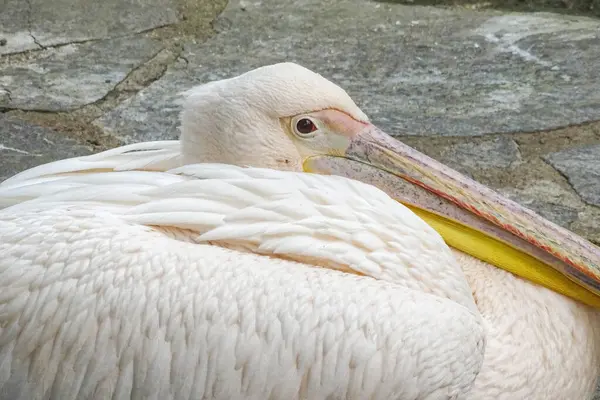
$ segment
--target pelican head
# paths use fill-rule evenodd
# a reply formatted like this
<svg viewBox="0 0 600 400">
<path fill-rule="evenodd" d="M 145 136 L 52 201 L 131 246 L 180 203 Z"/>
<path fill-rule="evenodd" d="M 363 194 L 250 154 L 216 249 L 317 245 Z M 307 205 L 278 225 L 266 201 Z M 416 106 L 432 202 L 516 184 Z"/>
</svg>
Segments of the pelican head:
<svg viewBox="0 0 600 400">
<path fill-rule="evenodd" d="M 353 137 L 370 124 L 368 118 L 343 89 L 315 72 L 293 63 L 282 63 L 262 67 L 233 78 L 209 83 L 193 88 L 185 93 L 186 100 L 182 112 L 181 139 L 185 161 L 219 162 L 237 165 L 247 165 L 284 170 L 303 171 L 303 162 L 313 155 L 334 154 L 343 156 Z"/>
<path fill-rule="evenodd" d="M 582 238 L 546 220 L 529 210 L 398 141 L 375 126 L 344 90 L 315 72 L 293 63 L 281 63 L 258 68 L 233 78 L 210 82 L 185 92 L 181 139 L 184 163 L 211 162 L 346 176 L 377 186 L 407 206 L 439 232 L 449 245 L 480 259 L 583 302 L 600 307 L 600 250 Z"/>
</svg>

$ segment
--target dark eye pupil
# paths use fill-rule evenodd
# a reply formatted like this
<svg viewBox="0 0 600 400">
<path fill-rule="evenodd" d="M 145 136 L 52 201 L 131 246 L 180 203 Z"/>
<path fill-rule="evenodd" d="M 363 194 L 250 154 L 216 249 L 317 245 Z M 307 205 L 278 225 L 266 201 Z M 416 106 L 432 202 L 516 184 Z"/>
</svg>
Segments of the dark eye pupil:
<svg viewBox="0 0 600 400">
<path fill-rule="evenodd" d="M 306 134 L 310 133 L 316 130 L 317 129 L 315 125 L 310 119 L 305 118 L 298 120 L 296 127 L 299 133 Z"/>
</svg>

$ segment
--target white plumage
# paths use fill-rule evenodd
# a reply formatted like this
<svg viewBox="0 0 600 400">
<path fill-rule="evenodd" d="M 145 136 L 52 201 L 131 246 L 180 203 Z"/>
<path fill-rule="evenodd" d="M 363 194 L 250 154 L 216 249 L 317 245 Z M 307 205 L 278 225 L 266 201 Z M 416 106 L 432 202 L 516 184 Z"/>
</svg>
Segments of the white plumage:
<svg viewBox="0 0 600 400">
<path fill-rule="evenodd" d="M 21 199 L 22 203 L 0 211 L 1 260 L 0 333 L 0 385 L 4 398 L 18 399 L 57 398 L 186 398 L 311 399 L 340 398 L 436 398 L 441 394 L 458 394 L 466 391 L 480 366 L 483 352 L 483 330 L 468 288 L 455 261 L 439 235 L 401 205 L 373 187 L 342 178 L 222 165 L 198 164 L 163 172 L 120 172 L 65 176 L 2 185 L 2 195 Z M 432 332 L 427 341 L 411 332 L 425 329 Z M 418 248 L 422 256 L 417 260 L 405 256 Z M 420 281 L 424 268 L 435 281 Z"/>
<path fill-rule="evenodd" d="M 0 338 L 0 399 L 367 399 L 541 399 L 579 399 L 592 395 L 600 364 L 596 310 L 449 248 L 430 226 L 379 189 L 354 180 L 299 172 L 302 161 L 324 148 L 336 155 L 367 119 L 343 91 L 317 75 L 293 64 L 282 64 L 192 90 L 183 115 L 182 140 L 136 144 L 85 157 L 59 161 L 28 170 L 0 184 Z M 317 125 L 316 136 L 297 139 L 285 124 L 299 119 L 292 112 L 310 116 Z M 318 102 L 312 103 L 309 88 L 319 85 Z M 330 103 L 335 111 L 322 111 Z"/>
</svg>

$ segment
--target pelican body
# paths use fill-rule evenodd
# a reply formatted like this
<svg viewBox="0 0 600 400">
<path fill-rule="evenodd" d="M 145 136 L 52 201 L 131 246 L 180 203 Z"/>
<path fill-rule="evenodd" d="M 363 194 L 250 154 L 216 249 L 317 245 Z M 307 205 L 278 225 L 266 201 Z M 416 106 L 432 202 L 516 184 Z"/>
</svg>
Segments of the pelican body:
<svg viewBox="0 0 600 400">
<path fill-rule="evenodd" d="M 599 371 L 600 250 L 587 241 L 397 141 L 375 127 L 342 88 L 315 73 L 291 62 L 256 69 L 234 78 L 203 84 L 184 93 L 180 140 L 139 143 L 88 156 L 62 160 L 27 170 L 0 184 L 0 399 L 399 399 L 522 399 L 535 400 L 592 399 Z"/>
</svg>

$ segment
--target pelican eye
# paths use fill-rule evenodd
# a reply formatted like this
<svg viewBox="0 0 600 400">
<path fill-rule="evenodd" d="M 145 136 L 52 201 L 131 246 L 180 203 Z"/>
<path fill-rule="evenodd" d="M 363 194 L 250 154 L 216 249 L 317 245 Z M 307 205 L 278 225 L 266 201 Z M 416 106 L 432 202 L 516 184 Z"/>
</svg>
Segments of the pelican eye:
<svg viewBox="0 0 600 400">
<path fill-rule="evenodd" d="M 316 125 L 311 119 L 307 118 L 302 118 L 297 121 L 295 126 L 296 130 L 297 133 L 301 135 L 307 135 L 311 133 L 316 131 L 318 129 Z"/>
</svg>

